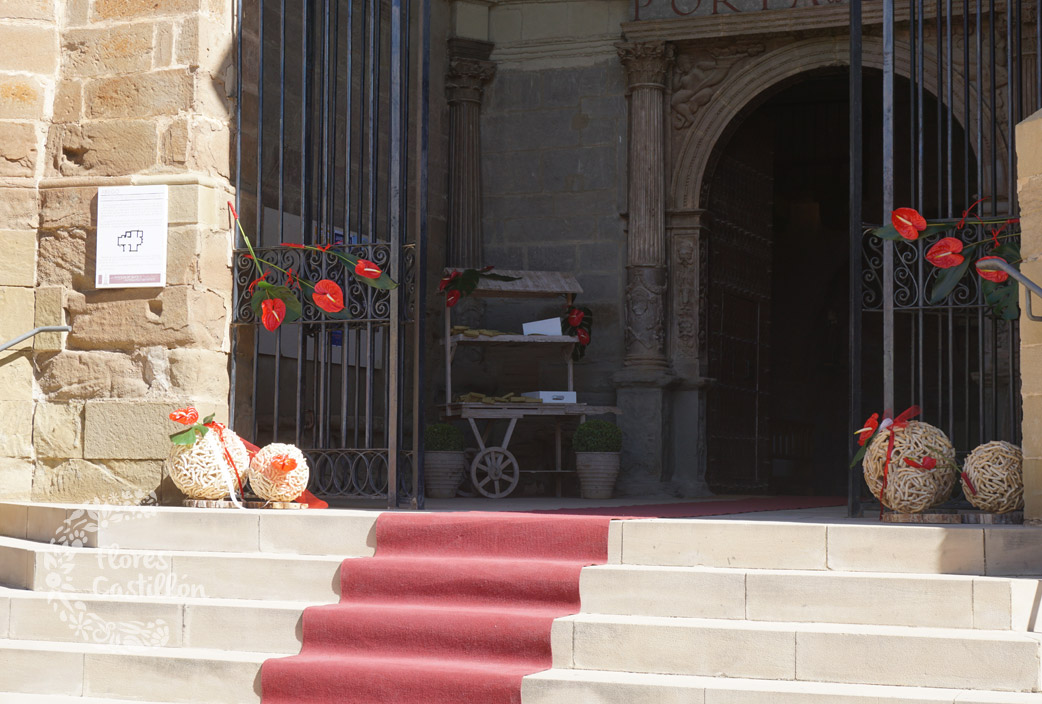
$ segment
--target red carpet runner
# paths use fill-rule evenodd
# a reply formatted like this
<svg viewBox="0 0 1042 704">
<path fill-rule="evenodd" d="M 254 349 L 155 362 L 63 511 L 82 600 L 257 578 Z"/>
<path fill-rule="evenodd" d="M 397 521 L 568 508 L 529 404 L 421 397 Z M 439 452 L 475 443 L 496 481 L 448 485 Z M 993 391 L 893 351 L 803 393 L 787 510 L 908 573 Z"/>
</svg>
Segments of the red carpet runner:
<svg viewBox="0 0 1042 704">
<path fill-rule="evenodd" d="M 522 677 L 551 667 L 550 630 L 553 619 L 580 611 L 579 576 L 582 566 L 607 562 L 608 517 L 455 512 L 451 513 L 383 513 L 376 522 L 376 557 L 345 560 L 341 572 L 341 603 L 306 609 L 303 619 L 303 645 L 301 655 L 265 661 L 262 671 L 263 704 L 463 704 L 519 704 Z"/>
</svg>

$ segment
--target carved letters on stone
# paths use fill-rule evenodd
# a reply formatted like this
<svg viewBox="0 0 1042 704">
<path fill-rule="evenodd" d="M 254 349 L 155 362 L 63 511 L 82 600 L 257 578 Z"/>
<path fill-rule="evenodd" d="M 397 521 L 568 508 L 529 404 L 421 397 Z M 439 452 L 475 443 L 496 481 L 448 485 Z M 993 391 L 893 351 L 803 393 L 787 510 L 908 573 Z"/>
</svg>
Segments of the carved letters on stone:
<svg viewBox="0 0 1042 704">
<path fill-rule="evenodd" d="M 717 48 L 681 55 L 678 60 L 673 82 L 673 91 L 670 102 L 673 113 L 673 124 L 676 129 L 683 129 L 694 122 L 696 112 L 709 103 L 719 87 L 735 67 L 747 59 L 763 53 L 765 48 L 761 43 Z"/>
</svg>

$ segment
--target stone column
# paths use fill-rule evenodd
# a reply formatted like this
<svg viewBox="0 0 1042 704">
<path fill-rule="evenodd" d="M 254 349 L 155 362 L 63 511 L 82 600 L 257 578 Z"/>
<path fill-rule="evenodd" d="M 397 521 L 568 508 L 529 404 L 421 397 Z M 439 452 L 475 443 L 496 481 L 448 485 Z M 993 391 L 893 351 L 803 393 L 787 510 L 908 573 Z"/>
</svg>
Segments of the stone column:
<svg viewBox="0 0 1042 704">
<path fill-rule="evenodd" d="M 495 64 L 488 60 L 493 47 L 492 43 L 474 39 L 453 38 L 449 40 L 450 68 L 446 78 L 446 91 L 449 107 L 449 173 L 448 266 L 477 267 L 483 265 L 482 200 L 480 134 L 480 111 L 484 88 L 495 74 Z"/>
<path fill-rule="evenodd" d="M 616 376 L 618 404 L 623 412 L 620 422 L 624 434 L 623 471 L 618 483 L 619 493 L 648 495 L 662 491 L 661 481 L 668 458 L 666 430 L 669 420 L 664 387 L 672 381 L 667 359 L 666 293 L 667 289 L 665 218 L 666 197 L 665 182 L 664 90 L 666 77 L 675 56 L 674 46 L 663 42 L 618 44 L 618 54 L 627 72 L 630 101 L 628 195 L 627 282 L 625 304 L 625 368 Z"/>
</svg>

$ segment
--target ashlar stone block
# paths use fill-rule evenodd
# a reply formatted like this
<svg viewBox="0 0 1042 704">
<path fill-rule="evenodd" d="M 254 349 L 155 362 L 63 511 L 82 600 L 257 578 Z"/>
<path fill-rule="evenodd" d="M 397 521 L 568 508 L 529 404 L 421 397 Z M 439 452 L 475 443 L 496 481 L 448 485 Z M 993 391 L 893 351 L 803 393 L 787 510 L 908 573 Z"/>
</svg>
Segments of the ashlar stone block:
<svg viewBox="0 0 1042 704">
<path fill-rule="evenodd" d="M 130 19 L 140 17 L 151 17 L 159 15 L 169 15 L 189 13 L 198 10 L 200 5 L 199 0 L 96 0 L 93 4 L 91 19 L 96 22 L 105 20 L 120 19 Z"/>
<path fill-rule="evenodd" d="M 34 466 L 32 461 L 27 459 L 0 457 L 0 500 L 27 501 L 31 499 Z"/>
<path fill-rule="evenodd" d="M 23 287 L 0 286 L 0 342 L 5 342 L 32 330 L 34 326 L 34 293 L 32 289 Z M 16 345 L 11 349 L 24 349 L 33 347 L 31 338 Z"/>
<path fill-rule="evenodd" d="M 90 399 L 97 398 L 133 398 L 145 396 L 149 388 L 144 380 L 141 364 L 129 355 L 117 352 L 101 351 L 88 352 L 65 350 L 59 354 L 40 360 L 39 387 L 52 400 Z"/>
<path fill-rule="evenodd" d="M 38 502 L 65 502 L 69 503 L 96 502 L 115 504 L 136 504 L 158 488 L 162 470 L 162 461 L 119 462 L 115 461 L 94 462 L 76 458 L 64 461 L 42 461 L 37 463 L 32 489 L 32 500 Z"/>
<path fill-rule="evenodd" d="M 0 70 L 5 70 L 46 74 L 52 74 L 56 71 L 59 54 L 57 27 L 38 24 L 0 24 Z"/>
<path fill-rule="evenodd" d="M 188 396 L 164 401 L 118 400 L 92 400 L 86 402 L 84 418 L 84 458 L 89 459 L 151 459 L 162 460 L 168 456 L 171 446 L 169 435 L 171 425 L 168 416 L 171 411 L 190 402 Z M 156 487 L 162 478 L 157 477 Z"/>
<path fill-rule="evenodd" d="M 51 164 L 49 171 L 63 175 L 81 175 L 116 176 L 131 174 L 148 169 L 156 163 L 158 140 L 154 123 L 148 120 L 112 120 L 79 124 L 53 125 L 50 131 L 49 144 Z"/>
<path fill-rule="evenodd" d="M 88 82 L 85 87 L 86 117 L 94 119 L 124 119 L 143 118 L 164 115 L 175 115 L 192 107 L 194 88 L 193 75 L 185 70 L 177 69 L 95 79 Z"/>
<path fill-rule="evenodd" d="M 39 119 L 43 118 L 44 102 L 44 85 L 42 79 L 21 75 L 0 76 L 0 119 Z"/>
<path fill-rule="evenodd" d="M 3 420 L 3 429 L 0 433 L 0 457 L 10 457 L 31 458 L 33 453 L 32 445 L 33 441 L 33 421 L 34 401 L 29 400 L 0 400 L 0 416 Z"/>
<path fill-rule="evenodd" d="M 63 325 L 65 324 L 64 306 L 65 296 L 65 288 L 57 286 L 44 286 L 36 289 L 35 313 L 35 323 L 37 327 Z M 33 338 L 34 348 L 37 352 L 50 352 L 63 350 L 65 333 L 59 332 L 43 332 Z"/>
<path fill-rule="evenodd" d="M 81 457 L 83 452 L 83 417 L 84 405 L 81 401 L 69 403 L 38 403 L 34 419 L 34 440 L 36 455 L 43 458 L 72 458 Z"/>
<path fill-rule="evenodd" d="M 37 134 L 35 126 L 29 123 L 0 122 L 0 176 L 31 177 L 35 174 L 38 149 L 37 144 Z"/>
<path fill-rule="evenodd" d="M 134 23 L 100 28 L 66 30 L 62 38 L 62 49 L 63 73 L 68 76 L 79 76 L 88 77 L 112 74 L 124 74 L 144 72 L 152 69 L 153 53 L 153 25 L 149 23 Z"/>
<path fill-rule="evenodd" d="M 35 282 L 36 260 L 36 232 L 31 230 L 0 230 L 0 241 L 3 247 L 3 257 L 0 257 L 0 286 L 33 286 Z"/>
<path fill-rule="evenodd" d="M 0 400 L 27 400 L 32 399 L 33 391 L 33 369 L 28 350 L 18 351 L 7 350 L 0 353 Z"/>
</svg>

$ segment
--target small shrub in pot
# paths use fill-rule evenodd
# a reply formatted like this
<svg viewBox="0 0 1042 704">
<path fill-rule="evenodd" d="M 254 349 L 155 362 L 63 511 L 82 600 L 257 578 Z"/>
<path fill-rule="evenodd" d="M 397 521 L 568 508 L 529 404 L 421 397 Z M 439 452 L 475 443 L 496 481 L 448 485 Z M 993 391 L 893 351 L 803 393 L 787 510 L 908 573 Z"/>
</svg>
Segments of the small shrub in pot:
<svg viewBox="0 0 1042 704">
<path fill-rule="evenodd" d="M 453 498 L 463 479 L 466 466 L 466 460 L 464 454 L 465 441 L 463 432 L 456 427 L 446 423 L 434 423 L 426 426 L 424 433 L 424 482 L 426 495 L 431 498 Z"/>
<path fill-rule="evenodd" d="M 592 499 L 606 499 L 611 497 L 620 466 L 619 459 L 622 443 L 621 430 L 614 424 L 600 420 L 592 420 L 581 424 L 575 432 L 572 442 L 576 455 L 576 466 L 582 497 Z"/>
</svg>

